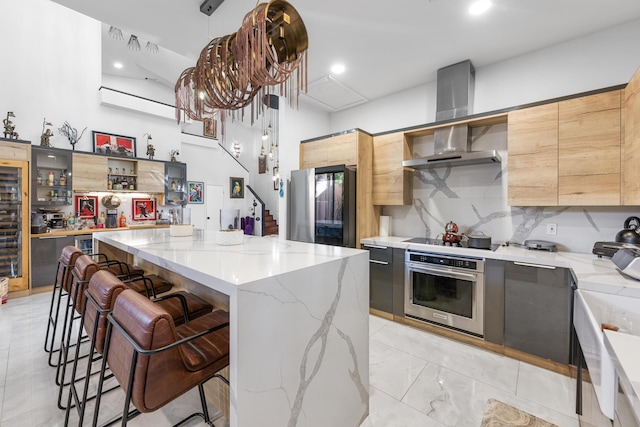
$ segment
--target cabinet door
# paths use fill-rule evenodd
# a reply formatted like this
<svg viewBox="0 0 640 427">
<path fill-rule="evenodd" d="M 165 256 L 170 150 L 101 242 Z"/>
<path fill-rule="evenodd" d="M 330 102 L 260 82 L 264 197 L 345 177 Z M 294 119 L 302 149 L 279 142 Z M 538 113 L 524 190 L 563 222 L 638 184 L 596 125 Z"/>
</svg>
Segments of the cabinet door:
<svg viewBox="0 0 640 427">
<path fill-rule="evenodd" d="M 57 266 L 58 261 L 63 248 L 69 245 L 73 245 L 73 236 L 49 236 L 45 237 L 31 238 L 31 256 L 32 288 L 34 288 L 54 285 Z"/>
<path fill-rule="evenodd" d="M 569 363 L 570 356 L 571 314 L 571 298 L 572 292 L 569 282 L 567 269 L 510 262 L 505 262 L 505 332 L 504 343 L 507 347 L 565 364 Z"/>
<path fill-rule="evenodd" d="M 393 249 L 388 247 L 382 247 L 367 245 L 363 245 L 363 249 L 369 250 L 370 276 L 370 308 L 380 310 L 389 313 L 393 313 L 393 266 L 392 259 Z"/>
<path fill-rule="evenodd" d="M 327 166 L 327 147 L 324 140 L 300 143 L 300 168 L 303 169 L 321 167 Z"/>
<path fill-rule="evenodd" d="M 508 204 L 514 206 L 558 206 L 558 103 L 554 103 L 515 111 L 508 113 Z"/>
<path fill-rule="evenodd" d="M 343 164 L 349 166 L 358 164 L 358 132 L 350 132 L 348 133 L 328 138 L 324 140 L 327 147 L 327 165 L 330 166 Z"/>
<path fill-rule="evenodd" d="M 640 165 L 640 69 L 633 76 L 628 84 L 623 91 L 623 130 L 624 137 L 622 143 L 621 157 L 622 161 L 622 192 L 621 196 L 623 205 L 640 205 L 640 168 L 637 166 Z"/>
<path fill-rule="evenodd" d="M 558 199 L 560 205 L 620 205 L 621 179 L 620 153 L 621 149 L 621 99 L 620 90 L 603 93 L 559 102 L 559 145 L 558 168 L 559 172 Z"/>
<path fill-rule="evenodd" d="M 164 189 L 165 195 L 165 204 L 174 205 L 183 205 L 187 203 L 187 172 L 185 163 L 175 162 L 167 162 L 165 165 L 165 176 L 164 181 L 165 185 Z"/>
<path fill-rule="evenodd" d="M 403 132 L 394 133 L 373 137 L 373 175 L 372 179 L 373 183 L 372 196 L 374 205 L 408 205 L 412 204 L 412 188 L 413 174 L 410 170 L 406 170 L 402 165 L 403 160 L 410 159 L 409 148 Z"/>
<path fill-rule="evenodd" d="M 165 167 L 164 163 L 150 161 L 138 160 L 137 169 L 137 190 L 150 193 L 164 193 L 164 185 Z"/>
<path fill-rule="evenodd" d="M 73 180 L 72 185 L 73 191 L 107 191 L 107 181 L 108 169 L 107 162 L 108 158 L 96 155 L 90 155 L 73 153 Z"/>
</svg>

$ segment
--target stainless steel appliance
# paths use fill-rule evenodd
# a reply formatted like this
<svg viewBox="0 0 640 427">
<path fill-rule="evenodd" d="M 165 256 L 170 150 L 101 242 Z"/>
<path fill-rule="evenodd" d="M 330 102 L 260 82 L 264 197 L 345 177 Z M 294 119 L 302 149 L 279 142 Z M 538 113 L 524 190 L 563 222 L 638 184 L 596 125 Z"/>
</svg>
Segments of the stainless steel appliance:
<svg viewBox="0 0 640 427">
<path fill-rule="evenodd" d="M 614 256 L 616 252 L 622 248 L 628 247 L 634 249 L 640 249 L 640 246 L 635 244 L 616 242 L 604 242 L 600 241 L 595 243 L 591 252 L 599 257 L 605 256 L 610 258 Z"/>
<path fill-rule="evenodd" d="M 105 223 L 106 228 L 117 228 L 118 226 L 118 213 L 116 209 L 109 209 L 107 210 L 106 221 L 106 225 Z"/>
<path fill-rule="evenodd" d="M 292 171 L 289 186 L 287 239 L 291 240 L 349 247 L 355 247 L 356 211 L 356 174 L 354 169 L 342 165 L 319 168 Z"/>
<path fill-rule="evenodd" d="M 404 305 L 405 315 L 411 317 L 451 328 L 480 337 L 484 337 L 484 278 L 485 260 L 481 258 L 408 250 L 405 255 L 405 300 Z"/>
</svg>

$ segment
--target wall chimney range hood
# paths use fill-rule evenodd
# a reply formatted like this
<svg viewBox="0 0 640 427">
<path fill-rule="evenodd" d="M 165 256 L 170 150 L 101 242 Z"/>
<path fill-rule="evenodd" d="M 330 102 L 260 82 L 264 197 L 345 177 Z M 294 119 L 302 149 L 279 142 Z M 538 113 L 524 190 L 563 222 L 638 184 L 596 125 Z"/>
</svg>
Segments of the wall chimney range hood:
<svg viewBox="0 0 640 427">
<path fill-rule="evenodd" d="M 439 128 L 434 131 L 434 155 L 405 161 L 402 166 L 417 169 L 426 169 L 443 166 L 453 166 L 489 163 L 501 163 L 501 158 L 496 150 L 476 151 L 471 151 L 471 138 L 469 126 L 464 124 Z M 475 82 L 475 71 L 471 61 L 467 60 L 450 66 L 439 69 L 437 73 L 436 100 L 436 121 L 442 121 L 465 117 L 472 114 L 473 99 Z"/>
</svg>

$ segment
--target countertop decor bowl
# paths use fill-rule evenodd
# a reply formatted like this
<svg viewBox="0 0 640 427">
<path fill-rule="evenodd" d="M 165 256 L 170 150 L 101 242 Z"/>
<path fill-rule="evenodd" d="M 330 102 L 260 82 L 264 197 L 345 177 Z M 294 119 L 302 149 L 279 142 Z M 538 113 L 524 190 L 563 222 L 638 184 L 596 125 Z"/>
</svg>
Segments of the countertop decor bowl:
<svg viewBox="0 0 640 427">
<path fill-rule="evenodd" d="M 239 245 L 243 243 L 244 234 L 243 230 L 237 229 L 230 229 L 228 230 L 219 230 L 217 233 L 217 244 L 225 246 L 230 245 Z"/>
<path fill-rule="evenodd" d="M 193 234 L 193 230 L 194 226 L 190 224 L 180 224 L 176 225 L 170 225 L 170 236 L 190 236 Z"/>
</svg>

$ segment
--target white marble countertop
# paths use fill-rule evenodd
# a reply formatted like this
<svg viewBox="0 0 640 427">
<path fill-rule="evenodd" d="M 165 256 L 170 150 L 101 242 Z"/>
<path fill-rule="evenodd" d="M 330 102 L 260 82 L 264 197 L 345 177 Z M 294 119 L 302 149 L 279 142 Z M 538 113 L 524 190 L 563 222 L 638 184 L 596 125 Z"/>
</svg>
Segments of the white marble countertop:
<svg viewBox="0 0 640 427">
<path fill-rule="evenodd" d="M 615 367 L 623 390 L 639 423 L 640 421 L 640 363 L 638 363 L 638 354 L 640 354 L 640 337 L 623 333 L 605 330 L 605 346 L 613 358 Z"/>
<path fill-rule="evenodd" d="M 169 229 L 143 229 L 139 230 L 118 231 L 95 233 L 92 238 L 123 250 L 141 258 L 202 283 L 216 281 L 218 290 L 229 295 L 234 293 L 236 287 L 266 278 L 280 275 L 328 262 L 362 253 L 361 250 L 283 240 L 276 237 L 266 237 L 244 236 L 242 245 L 223 246 L 217 244 L 215 231 L 195 229 L 192 236 L 170 236 Z"/>
<path fill-rule="evenodd" d="M 374 245 L 458 255 L 546 265 L 566 268 L 570 268 L 580 289 L 609 293 L 640 298 L 640 282 L 621 273 L 609 258 L 599 258 L 595 255 L 589 254 L 566 252 L 551 252 L 527 249 L 515 246 L 500 246 L 494 251 L 476 249 L 430 245 L 405 242 L 410 237 L 401 237 L 397 236 L 381 237 L 377 236 L 361 240 L 362 244 Z"/>
</svg>

